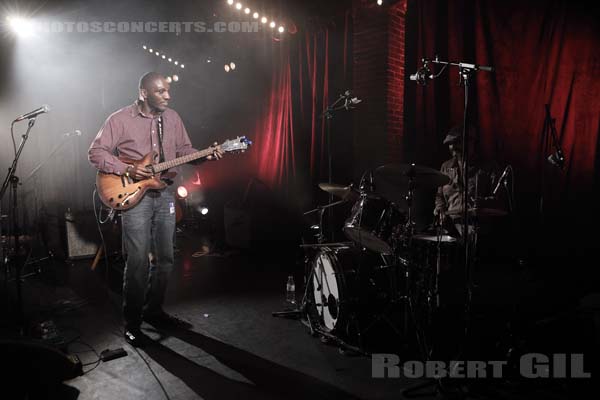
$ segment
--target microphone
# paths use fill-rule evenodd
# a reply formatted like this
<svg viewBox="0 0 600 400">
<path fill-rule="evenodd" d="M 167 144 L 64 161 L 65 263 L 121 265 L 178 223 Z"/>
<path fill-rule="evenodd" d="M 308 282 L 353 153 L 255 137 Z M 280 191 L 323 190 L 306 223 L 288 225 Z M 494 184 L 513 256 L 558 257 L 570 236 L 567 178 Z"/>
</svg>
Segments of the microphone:
<svg viewBox="0 0 600 400">
<path fill-rule="evenodd" d="M 414 74 L 410 75 L 409 79 L 412 81 L 416 81 L 418 85 L 419 84 L 422 85 L 426 85 L 428 79 L 433 79 L 434 77 L 429 69 L 426 65 L 421 68 L 417 70 L 418 71 Z"/>
<path fill-rule="evenodd" d="M 352 98 L 346 98 L 344 105 L 344 108 L 347 110 L 353 109 L 352 105 L 354 105 L 358 104 L 362 102 L 363 101 L 357 98 L 358 97 L 354 97 Z"/>
<path fill-rule="evenodd" d="M 65 133 L 61 136 L 67 137 L 76 136 L 81 136 L 82 134 L 83 133 L 79 130 L 75 130 L 75 131 Z"/>
<path fill-rule="evenodd" d="M 564 167 L 565 158 L 560 150 L 559 150 L 547 157 L 547 161 L 551 164 L 561 169 Z"/>
<path fill-rule="evenodd" d="M 13 122 L 13 123 L 21 121 L 27 119 L 31 119 L 36 117 L 41 114 L 46 113 L 50 111 L 50 107 L 47 105 L 43 105 L 43 106 L 35 110 L 17 117 Z"/>
<path fill-rule="evenodd" d="M 506 178 L 510 169 L 510 166 L 507 166 L 504 170 L 497 183 L 493 191 L 492 192 L 492 197 L 496 195 L 497 191 L 498 191 L 501 184 Z"/>
</svg>

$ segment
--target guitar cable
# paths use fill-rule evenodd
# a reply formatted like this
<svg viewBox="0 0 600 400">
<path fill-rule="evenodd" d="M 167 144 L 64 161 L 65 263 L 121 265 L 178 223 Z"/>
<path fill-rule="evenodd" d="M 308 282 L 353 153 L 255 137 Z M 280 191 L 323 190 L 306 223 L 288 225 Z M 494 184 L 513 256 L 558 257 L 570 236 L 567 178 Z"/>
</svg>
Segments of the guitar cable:
<svg viewBox="0 0 600 400">
<path fill-rule="evenodd" d="M 101 240 L 102 245 L 102 249 L 104 253 L 105 275 L 106 298 L 114 307 L 114 305 L 110 300 L 110 290 L 108 276 L 109 271 L 108 256 L 106 244 L 102 230 L 101 225 L 111 220 L 114 215 L 114 209 L 111 208 L 105 220 L 101 220 L 102 207 L 100 204 L 100 212 L 97 211 L 96 202 L 97 188 L 94 186 L 92 198 L 93 207 L 96 223 Z M 150 364 L 137 348 L 133 347 L 138 355 L 146 365 L 148 369 L 155 379 L 160 387 L 167 400 L 171 399 L 163 384 L 152 368 Z M 115 321 L 113 321 L 118 328 L 119 334 L 113 333 L 120 338 L 122 338 L 121 324 Z M 87 373 L 99 366 L 97 365 L 85 372 Z"/>
</svg>

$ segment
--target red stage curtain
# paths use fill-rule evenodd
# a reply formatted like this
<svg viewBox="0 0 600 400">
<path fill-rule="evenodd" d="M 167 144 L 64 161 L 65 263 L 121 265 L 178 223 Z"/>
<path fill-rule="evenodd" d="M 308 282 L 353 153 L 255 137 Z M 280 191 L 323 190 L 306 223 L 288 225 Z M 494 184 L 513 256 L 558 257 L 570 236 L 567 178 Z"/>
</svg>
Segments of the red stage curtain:
<svg viewBox="0 0 600 400">
<path fill-rule="evenodd" d="M 585 219 L 594 199 L 590 194 L 597 183 L 598 148 L 600 124 L 600 73 L 599 63 L 600 35 L 598 13 L 585 3 L 565 0 L 547 1 L 487 1 L 465 0 L 452 1 L 418 0 L 409 3 L 407 41 L 407 71 L 411 73 L 419 66 L 421 58 L 439 55 L 440 59 L 490 65 L 496 69 L 494 73 L 478 72 L 472 83 L 470 102 L 471 121 L 477 129 L 478 154 L 485 159 L 493 159 L 502 164 L 511 164 L 515 167 L 521 215 L 534 219 L 539 217 L 539 198 L 543 193 L 545 201 L 544 213 L 546 218 Z M 454 68 L 449 68 L 442 76 L 426 87 L 415 87 L 414 81 L 407 84 L 406 145 L 411 152 L 407 157 L 436 167 L 448 154 L 441 142 L 449 127 L 462 123 L 463 91 L 458 85 L 458 71 Z M 551 151 L 544 142 L 542 131 L 545 115 L 545 104 L 549 104 L 552 117 L 556 119 L 556 129 L 567 160 L 563 172 L 549 165 L 546 159 Z"/>
</svg>

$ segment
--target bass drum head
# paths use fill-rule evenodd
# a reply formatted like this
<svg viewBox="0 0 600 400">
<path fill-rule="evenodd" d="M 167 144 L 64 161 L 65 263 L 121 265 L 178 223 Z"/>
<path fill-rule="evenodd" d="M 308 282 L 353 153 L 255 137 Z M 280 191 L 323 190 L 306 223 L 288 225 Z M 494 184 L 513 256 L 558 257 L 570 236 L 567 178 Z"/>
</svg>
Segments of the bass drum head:
<svg viewBox="0 0 600 400">
<path fill-rule="evenodd" d="M 379 285 L 376 281 L 381 272 L 387 268 L 387 261 L 379 254 L 355 248 L 339 248 L 334 250 L 326 248 L 318 251 L 312 260 L 311 299 L 313 303 L 314 316 L 318 319 L 321 328 L 328 333 L 338 334 L 342 333 L 347 334 L 349 324 L 361 316 L 366 309 L 368 315 L 373 311 L 368 308 L 374 304 L 372 300 L 380 294 L 385 285 Z"/>
<path fill-rule="evenodd" d="M 333 251 L 320 250 L 317 254 L 313 262 L 313 278 L 312 283 L 314 304 L 321 323 L 324 329 L 329 332 L 333 331 L 337 325 L 340 309 L 340 289 L 344 283 L 340 280 L 344 277 L 339 268 L 337 259 Z"/>
</svg>

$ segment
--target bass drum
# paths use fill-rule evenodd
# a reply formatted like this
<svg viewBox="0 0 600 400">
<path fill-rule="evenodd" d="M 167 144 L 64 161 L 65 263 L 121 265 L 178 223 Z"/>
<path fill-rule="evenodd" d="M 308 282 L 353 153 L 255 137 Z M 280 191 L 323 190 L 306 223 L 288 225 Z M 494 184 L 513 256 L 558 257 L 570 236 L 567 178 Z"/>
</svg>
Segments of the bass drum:
<svg viewBox="0 0 600 400">
<path fill-rule="evenodd" d="M 377 279 L 378 272 L 387 269 L 387 264 L 383 256 L 366 251 L 346 247 L 334 249 L 325 248 L 318 251 L 312 261 L 312 294 L 311 299 L 314 303 L 315 315 L 324 331 L 334 334 L 344 333 L 349 334 L 350 325 L 367 313 L 377 297 L 381 297 L 382 288 Z"/>
</svg>

